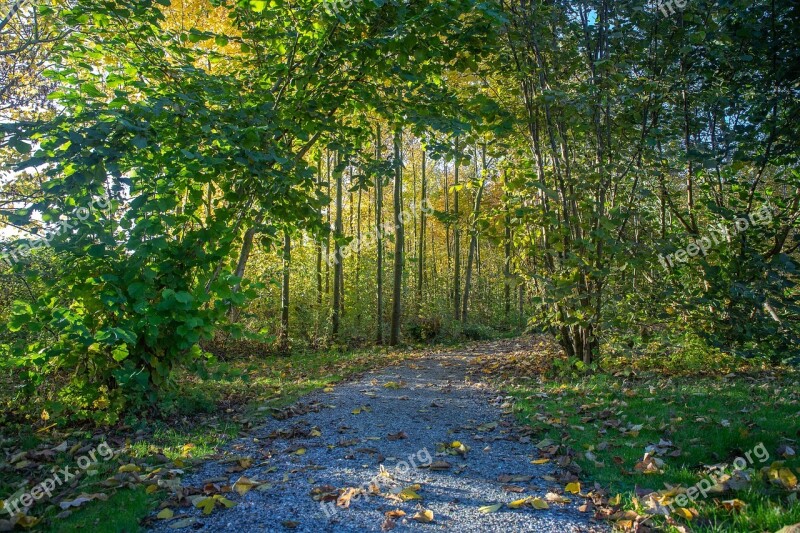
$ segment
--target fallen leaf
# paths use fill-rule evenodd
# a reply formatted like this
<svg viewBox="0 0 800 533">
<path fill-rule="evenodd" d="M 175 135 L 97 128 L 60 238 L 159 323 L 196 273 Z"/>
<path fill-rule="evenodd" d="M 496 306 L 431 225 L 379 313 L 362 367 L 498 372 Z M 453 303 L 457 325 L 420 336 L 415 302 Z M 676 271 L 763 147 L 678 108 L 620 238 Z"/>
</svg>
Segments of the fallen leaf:
<svg viewBox="0 0 800 533">
<path fill-rule="evenodd" d="M 395 441 L 408 438 L 408 436 L 404 431 L 399 431 L 399 432 L 392 434 L 388 434 L 386 438 L 390 441 Z"/>
<path fill-rule="evenodd" d="M 419 490 L 419 485 L 414 485 L 405 488 L 398 493 L 398 497 L 404 501 L 417 500 L 422 500 L 423 498 L 415 491 Z"/>
<path fill-rule="evenodd" d="M 560 503 L 569 503 L 571 500 L 561 495 L 552 492 L 548 492 L 545 496 L 545 500 L 549 502 Z"/>
<path fill-rule="evenodd" d="M 188 527 L 196 523 L 196 519 L 193 517 L 189 517 L 173 522 L 168 526 L 172 529 L 180 529 Z"/>
<path fill-rule="evenodd" d="M 170 519 L 174 517 L 174 512 L 169 508 L 165 508 L 159 512 L 156 517 L 162 520 L 166 520 Z"/>
<path fill-rule="evenodd" d="M 478 511 L 485 514 L 492 513 L 498 511 L 503 505 L 502 503 L 498 503 L 496 504 L 479 507 Z"/>
<path fill-rule="evenodd" d="M 516 509 L 520 508 L 524 506 L 529 502 L 530 498 L 524 498 L 516 500 L 515 500 L 509 503 L 508 506 L 512 509 Z"/>
<path fill-rule="evenodd" d="M 260 483 L 246 477 L 242 476 L 233 484 L 233 490 L 241 496 L 245 495 L 249 491 L 255 487 L 259 486 Z"/>
<path fill-rule="evenodd" d="M 434 514 L 432 510 L 423 509 L 416 513 L 412 518 L 416 521 L 422 523 L 429 523 L 434 521 Z"/>
<path fill-rule="evenodd" d="M 549 509 L 549 508 L 548 504 L 542 499 L 537 497 L 536 498 L 532 498 L 529 503 L 534 508 L 538 510 L 544 510 Z"/>
<path fill-rule="evenodd" d="M 434 461 L 429 465 L 429 469 L 434 471 L 441 470 L 447 470 L 451 468 L 452 466 L 449 462 L 445 461 Z"/>
<path fill-rule="evenodd" d="M 724 509 L 730 512 L 736 512 L 741 510 L 746 507 L 746 503 L 741 500 L 736 499 L 721 501 L 720 504 Z"/>
</svg>

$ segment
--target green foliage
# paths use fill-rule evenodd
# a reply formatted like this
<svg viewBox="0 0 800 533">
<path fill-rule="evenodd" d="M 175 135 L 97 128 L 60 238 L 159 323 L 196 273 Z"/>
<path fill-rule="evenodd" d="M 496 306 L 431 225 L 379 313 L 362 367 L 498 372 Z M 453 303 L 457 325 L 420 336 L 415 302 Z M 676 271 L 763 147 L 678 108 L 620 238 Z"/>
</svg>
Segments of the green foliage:
<svg viewBox="0 0 800 533">
<path fill-rule="evenodd" d="M 490 340 L 498 338 L 501 335 L 493 328 L 486 325 L 474 323 L 467 323 L 462 326 L 461 331 L 464 338 L 474 341 L 481 340 Z"/>
</svg>

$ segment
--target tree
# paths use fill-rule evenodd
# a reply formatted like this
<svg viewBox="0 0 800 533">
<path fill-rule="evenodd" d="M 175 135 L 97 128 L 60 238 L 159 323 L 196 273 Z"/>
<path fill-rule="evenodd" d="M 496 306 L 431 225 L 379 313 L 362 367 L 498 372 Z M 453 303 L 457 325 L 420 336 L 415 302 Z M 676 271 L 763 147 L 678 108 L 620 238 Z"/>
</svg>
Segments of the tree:
<svg viewBox="0 0 800 533">
<path fill-rule="evenodd" d="M 459 223 L 459 169 L 461 162 L 459 148 L 459 140 L 456 136 L 454 143 L 454 174 L 453 197 L 453 222 L 454 226 L 453 235 L 453 248 L 454 266 L 453 279 L 454 317 L 458 321 L 462 318 L 461 297 L 460 234 Z"/>
<path fill-rule="evenodd" d="M 401 150 L 402 134 L 401 128 L 397 126 L 395 128 L 393 144 L 394 148 L 394 157 L 393 162 L 395 175 L 394 180 L 394 193 L 393 197 L 394 207 L 395 241 L 393 293 L 392 313 L 389 345 L 394 346 L 399 344 L 402 314 L 402 301 L 404 254 L 404 235 L 405 225 L 402 214 L 402 188 L 403 166 Z"/>
<path fill-rule="evenodd" d="M 477 192 L 475 196 L 470 228 L 470 242 L 465 275 L 464 292 L 462 303 L 463 307 L 462 310 L 461 321 L 467 323 L 473 265 L 478 245 L 478 223 L 482 198 L 487 179 L 486 160 L 486 146 L 484 142 L 482 153 L 482 167 L 480 176 L 476 176 L 477 184 Z"/>
<path fill-rule="evenodd" d="M 426 223 L 427 193 L 426 156 L 426 148 L 423 144 L 422 150 L 421 173 L 421 197 L 420 222 L 418 251 L 417 255 L 418 259 L 417 284 L 417 292 L 416 297 L 418 312 L 422 304 L 423 299 L 425 264 L 425 237 Z"/>
<path fill-rule="evenodd" d="M 376 249 L 377 259 L 376 278 L 377 306 L 376 310 L 377 324 L 377 330 L 376 343 L 379 345 L 383 344 L 383 238 L 383 227 L 382 223 L 383 199 L 383 183 L 384 177 L 379 170 L 375 183 L 376 209 Z M 376 161 L 379 161 L 382 155 L 381 128 L 377 124 L 375 138 L 375 155 Z"/>
<path fill-rule="evenodd" d="M 335 210 L 334 249 L 334 256 L 333 260 L 334 270 L 333 289 L 332 312 L 332 329 L 331 333 L 334 340 L 338 339 L 340 327 L 342 300 L 343 270 L 343 261 L 341 243 L 343 236 L 343 214 L 342 210 L 343 192 L 343 168 L 344 164 L 341 158 L 341 153 L 337 150 L 335 158 L 335 167 L 333 172 L 336 185 Z"/>
</svg>

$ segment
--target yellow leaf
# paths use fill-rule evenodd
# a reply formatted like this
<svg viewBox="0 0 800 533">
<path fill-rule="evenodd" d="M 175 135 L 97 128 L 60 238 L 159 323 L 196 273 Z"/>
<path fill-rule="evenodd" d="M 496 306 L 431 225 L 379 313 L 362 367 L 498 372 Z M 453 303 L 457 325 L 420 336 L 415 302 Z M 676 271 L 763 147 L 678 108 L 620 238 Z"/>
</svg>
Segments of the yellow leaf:
<svg viewBox="0 0 800 533">
<path fill-rule="evenodd" d="M 178 468 L 183 468 L 185 467 L 185 463 L 180 459 L 177 459 L 173 461 L 174 466 Z"/>
<path fill-rule="evenodd" d="M 722 501 L 721 506 L 726 510 L 732 512 L 738 511 L 746 507 L 746 503 L 738 499 L 731 499 L 733 500 Z"/>
<path fill-rule="evenodd" d="M 791 470 L 787 468 L 780 468 L 778 473 L 778 477 L 782 485 L 787 488 L 792 489 L 796 486 L 798 482 L 797 478 Z"/>
<path fill-rule="evenodd" d="M 525 498 L 521 499 L 515 500 L 509 503 L 508 506 L 513 509 L 517 509 L 522 507 L 527 504 L 530 498 Z"/>
<path fill-rule="evenodd" d="M 44 422 L 45 421 L 49 420 L 50 416 L 48 412 L 45 410 L 43 410 L 41 414 L 41 418 Z"/>
<path fill-rule="evenodd" d="M 360 408 L 355 408 L 351 411 L 353 415 L 357 415 L 361 413 L 362 411 L 362 409 Z"/>
<path fill-rule="evenodd" d="M 551 461 L 549 460 L 551 459 L 544 458 L 540 459 L 536 459 L 530 462 L 533 464 L 542 465 L 540 464 L 545 464 Z"/>
<path fill-rule="evenodd" d="M 565 488 L 565 491 L 574 494 L 579 494 L 581 489 L 580 484 L 579 482 L 571 482 L 573 483 L 568 483 Z"/>
<path fill-rule="evenodd" d="M 223 497 L 220 495 L 216 495 L 212 498 L 217 501 L 221 504 L 226 508 L 231 508 L 237 505 L 236 504 L 236 503 L 228 499 Z"/>
<path fill-rule="evenodd" d="M 492 513 L 497 511 L 501 508 L 503 504 L 501 503 L 496 504 L 483 506 L 478 509 L 480 513 L 486 513 L 484 514 Z"/>
<path fill-rule="evenodd" d="M 246 477 L 242 476 L 235 482 L 232 488 L 236 492 L 241 496 L 245 495 L 248 491 L 257 486 L 261 484 Z"/>
<path fill-rule="evenodd" d="M 424 499 L 415 491 L 419 489 L 414 486 L 409 487 L 405 488 L 398 493 L 398 497 L 399 497 L 404 501 L 416 500 L 420 500 Z"/>
<path fill-rule="evenodd" d="M 532 498 L 530 501 L 531 506 L 536 509 L 541 510 L 545 510 L 549 508 L 548 504 L 542 499 L 537 497 L 536 498 Z"/>
<path fill-rule="evenodd" d="M 118 471 L 121 473 L 125 473 L 140 472 L 141 468 L 138 466 L 134 464 L 127 464 L 127 465 L 120 466 Z"/>
<path fill-rule="evenodd" d="M 195 444 L 191 443 L 186 443 L 182 448 L 182 454 L 184 457 L 188 456 L 189 452 L 196 447 Z"/>
<path fill-rule="evenodd" d="M 307 450 L 304 448 L 300 448 L 293 452 L 294 455 L 299 455 L 297 456 L 303 455 L 305 454 Z"/>
<path fill-rule="evenodd" d="M 412 518 L 416 521 L 423 523 L 431 523 L 434 519 L 434 515 L 431 510 L 423 509 L 415 514 Z"/>
<path fill-rule="evenodd" d="M 334 392 L 334 388 L 332 387 L 325 387 L 323 390 L 323 392 L 327 393 L 331 393 Z"/>
<path fill-rule="evenodd" d="M 195 505 L 198 509 L 201 509 L 204 515 L 209 515 L 213 511 L 215 504 L 215 500 L 212 498 L 205 498 L 196 502 Z"/>
<path fill-rule="evenodd" d="M 451 447 L 454 448 L 460 448 L 462 445 L 463 444 L 459 441 L 454 441 L 451 443 Z"/>
<path fill-rule="evenodd" d="M 157 518 L 163 520 L 167 520 L 173 518 L 174 514 L 174 512 L 169 508 L 165 508 L 157 514 Z"/>
<path fill-rule="evenodd" d="M 685 508 L 679 507 L 678 506 L 676 513 L 677 514 L 683 518 L 687 520 L 692 520 L 694 516 L 691 511 Z"/>
<path fill-rule="evenodd" d="M 620 505 L 621 501 L 621 494 L 619 494 L 611 498 L 610 498 L 608 503 L 613 506 L 615 506 Z"/>
<path fill-rule="evenodd" d="M 158 486 L 154 484 L 152 485 L 148 485 L 146 489 L 146 493 L 148 494 L 152 494 L 156 492 L 158 490 Z"/>
<path fill-rule="evenodd" d="M 35 517 L 23 514 L 18 516 L 16 520 L 16 524 L 21 526 L 27 529 L 32 527 L 36 525 L 40 522 L 40 519 Z"/>
<path fill-rule="evenodd" d="M 320 430 L 315 428 L 312 428 L 309 434 L 312 437 L 320 437 L 322 434 Z"/>
</svg>

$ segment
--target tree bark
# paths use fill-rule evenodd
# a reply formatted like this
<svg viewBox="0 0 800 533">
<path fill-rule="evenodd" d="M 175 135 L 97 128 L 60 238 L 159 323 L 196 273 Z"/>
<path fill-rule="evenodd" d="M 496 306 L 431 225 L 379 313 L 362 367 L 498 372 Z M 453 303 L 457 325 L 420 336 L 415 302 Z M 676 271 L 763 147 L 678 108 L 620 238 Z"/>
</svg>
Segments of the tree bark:
<svg viewBox="0 0 800 533">
<path fill-rule="evenodd" d="M 423 299 L 424 281 L 425 229 L 426 231 L 426 217 L 425 208 L 427 200 L 426 165 L 426 151 L 424 146 L 422 151 L 421 172 L 421 201 L 419 234 L 418 259 L 417 294 L 417 310 L 420 314 Z"/>
<path fill-rule="evenodd" d="M 486 147 L 484 143 L 482 155 L 482 171 L 484 175 L 479 178 L 480 182 L 474 204 L 470 228 L 470 242 L 466 268 L 462 306 L 462 314 L 461 319 L 463 323 L 467 323 L 472 276 L 473 265 L 476 255 L 478 240 L 478 219 L 480 212 L 480 208 L 482 197 L 486 182 Z"/>
<path fill-rule="evenodd" d="M 377 281 L 377 307 L 376 311 L 377 323 L 376 342 L 379 346 L 383 344 L 383 272 L 383 230 L 382 226 L 383 192 L 383 175 L 379 174 L 376 178 L 376 218 L 377 262 L 376 283 Z M 380 124 L 376 128 L 376 160 L 380 160 L 382 154 L 381 131 Z"/>
<path fill-rule="evenodd" d="M 289 348 L 289 322 L 290 300 L 290 274 L 291 252 L 291 237 L 288 230 L 284 230 L 283 265 L 283 277 L 281 301 L 281 326 L 279 338 L 279 346 L 281 351 L 287 352 Z"/>
<path fill-rule="evenodd" d="M 508 195 L 508 169 L 505 169 L 503 182 L 505 190 L 504 193 L 504 208 L 505 212 L 504 223 L 504 263 L 503 267 L 504 285 L 504 316 L 507 321 L 509 317 L 511 308 L 511 288 L 510 277 L 511 255 L 512 238 L 511 229 L 511 224 L 510 203 Z"/>
<path fill-rule="evenodd" d="M 338 151 L 336 155 L 334 174 L 336 182 L 336 199 L 335 206 L 336 212 L 334 236 L 334 256 L 333 260 L 334 266 L 332 317 L 332 337 L 335 341 L 339 335 L 340 325 L 342 283 L 343 279 L 342 272 L 343 265 L 341 254 L 341 246 L 340 242 L 343 231 L 342 208 L 342 172 L 339 168 L 341 162 L 340 158 L 341 156 Z"/>
<path fill-rule="evenodd" d="M 454 145 L 455 151 L 454 180 L 454 196 L 453 200 L 454 230 L 453 254 L 454 258 L 454 284 L 453 288 L 454 308 L 454 317 L 457 322 L 461 317 L 461 309 L 460 300 L 461 296 L 460 261 L 460 233 L 458 220 L 459 214 L 459 192 L 458 194 L 460 157 L 459 150 L 459 140 L 456 136 Z"/>
<path fill-rule="evenodd" d="M 404 222 L 402 216 L 402 170 L 401 149 L 402 131 L 398 126 L 394 135 L 394 161 L 395 171 L 394 194 L 394 219 L 396 227 L 395 236 L 393 303 L 390 336 L 390 345 L 395 346 L 399 343 L 402 308 L 402 292 L 404 249 Z"/>
</svg>

